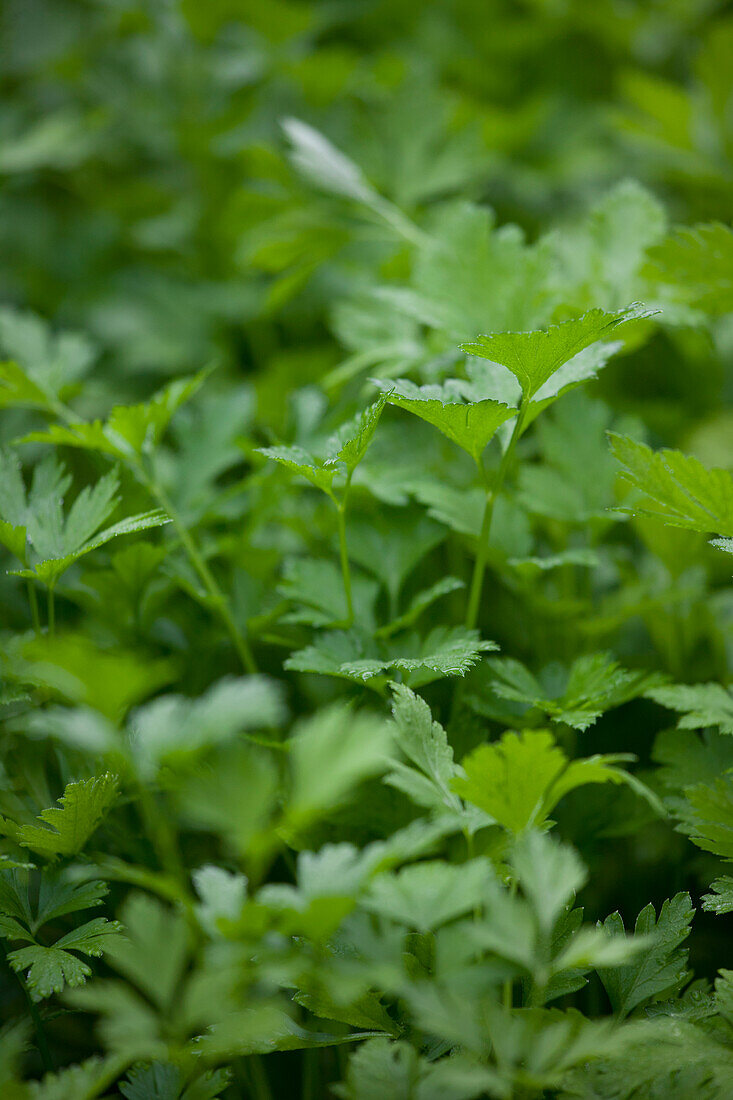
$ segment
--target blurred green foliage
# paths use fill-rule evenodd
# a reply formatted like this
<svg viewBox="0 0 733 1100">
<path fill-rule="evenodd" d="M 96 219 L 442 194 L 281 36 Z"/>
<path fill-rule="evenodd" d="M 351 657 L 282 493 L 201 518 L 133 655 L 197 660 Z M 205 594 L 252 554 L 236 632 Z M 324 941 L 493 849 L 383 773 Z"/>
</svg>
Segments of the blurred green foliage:
<svg viewBox="0 0 733 1100">
<path fill-rule="evenodd" d="M 0 942 L 0 1087 L 4 1100 L 267 1100 L 340 1096 L 348 1100 L 727 1100 L 733 1092 L 732 876 L 733 435 L 733 7 L 721 0 L 212 0 L 5 0 L 0 13 L 0 729 Z"/>
</svg>

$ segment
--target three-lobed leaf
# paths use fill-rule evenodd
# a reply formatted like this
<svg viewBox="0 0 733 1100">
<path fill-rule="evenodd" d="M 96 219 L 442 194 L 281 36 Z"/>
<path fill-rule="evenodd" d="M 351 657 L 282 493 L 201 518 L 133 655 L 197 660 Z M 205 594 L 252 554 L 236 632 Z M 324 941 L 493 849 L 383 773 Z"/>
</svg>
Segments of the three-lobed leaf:
<svg viewBox="0 0 733 1100">
<path fill-rule="evenodd" d="M 507 332 L 481 336 L 460 346 L 465 352 L 505 366 L 519 381 L 525 402 L 529 402 L 557 371 L 586 348 L 609 336 L 623 324 L 650 316 L 650 312 L 636 302 L 625 309 L 612 312 L 594 309 L 579 317 L 550 326 L 547 330 L 528 332 Z"/>
</svg>

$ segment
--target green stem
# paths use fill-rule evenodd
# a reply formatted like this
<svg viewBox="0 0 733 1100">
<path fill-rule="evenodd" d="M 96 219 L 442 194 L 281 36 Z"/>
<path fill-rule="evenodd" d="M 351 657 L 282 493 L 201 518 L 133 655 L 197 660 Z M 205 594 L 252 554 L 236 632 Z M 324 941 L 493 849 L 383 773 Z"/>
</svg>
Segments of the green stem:
<svg viewBox="0 0 733 1100">
<path fill-rule="evenodd" d="M 53 586 L 49 586 L 47 594 L 48 628 L 48 634 L 50 638 L 54 637 L 55 631 L 55 594 Z"/>
<path fill-rule="evenodd" d="M 247 1069 L 252 1088 L 252 1100 L 272 1100 L 272 1093 L 267 1075 L 260 1055 L 252 1055 L 247 1058 Z"/>
<path fill-rule="evenodd" d="M 313 1049 L 306 1049 L 303 1053 L 303 1069 L 302 1092 L 302 1100 L 318 1100 L 322 1095 L 319 1086 L 319 1064 L 317 1056 L 317 1051 Z"/>
<path fill-rule="evenodd" d="M 507 979 L 503 984 L 503 993 L 502 997 L 503 1005 L 506 1010 L 511 1010 L 513 1006 L 513 979 Z M 510 896 L 512 899 L 517 895 L 518 883 L 517 878 L 513 878 L 510 885 Z"/>
<path fill-rule="evenodd" d="M 192 566 L 200 578 L 228 633 L 244 668 L 250 674 L 256 674 L 258 669 L 248 642 L 235 622 L 225 597 L 189 531 L 165 491 L 155 479 L 148 476 L 144 470 L 140 468 L 141 475 L 148 490 L 161 507 L 169 516 Z"/>
<path fill-rule="evenodd" d="M 396 206 L 380 196 L 372 205 L 372 210 L 380 217 L 398 234 L 411 244 L 420 247 L 424 247 L 431 243 L 431 238 L 425 233 L 406 215 Z"/>
<path fill-rule="evenodd" d="M 486 565 L 488 560 L 490 534 L 495 502 L 501 490 L 514 454 L 517 442 L 521 434 L 529 403 L 523 398 L 509 443 L 501 461 L 494 483 L 487 493 L 473 574 L 470 588 L 465 625 L 472 630 L 477 624 Z"/>
<path fill-rule="evenodd" d="M 55 1068 L 50 1052 L 44 1026 L 36 1005 L 32 998 L 22 974 L 14 970 L 8 962 L 8 967 L 12 970 L 23 992 L 29 1015 L 32 1021 L 36 1036 L 37 1047 L 46 1072 L 53 1072 Z M 0 952 L 7 963 L 7 952 L 4 945 L 0 941 Z"/>
<path fill-rule="evenodd" d="M 28 580 L 27 585 L 28 597 L 32 621 L 36 636 L 40 636 L 41 632 L 41 628 L 38 601 L 35 585 L 33 581 Z"/>
<path fill-rule="evenodd" d="M 154 794 L 146 785 L 141 783 L 139 793 L 139 804 L 144 825 L 161 867 L 177 884 L 182 899 L 188 895 L 188 885 L 186 871 L 173 833 L 168 821 L 159 808 Z"/>
<path fill-rule="evenodd" d="M 346 625 L 351 627 L 354 617 L 351 578 L 346 537 L 345 513 L 346 509 L 346 494 L 341 502 L 337 505 L 338 527 L 340 559 L 347 613 Z"/>
</svg>

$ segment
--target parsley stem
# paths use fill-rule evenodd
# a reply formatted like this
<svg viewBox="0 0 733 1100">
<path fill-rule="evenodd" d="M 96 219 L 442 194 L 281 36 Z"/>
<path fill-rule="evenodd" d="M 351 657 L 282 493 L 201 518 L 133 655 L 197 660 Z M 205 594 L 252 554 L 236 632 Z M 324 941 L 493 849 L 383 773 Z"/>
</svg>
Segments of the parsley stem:
<svg viewBox="0 0 733 1100">
<path fill-rule="evenodd" d="M 345 497 L 337 506 L 340 559 L 347 613 L 346 625 L 351 627 L 354 617 L 351 578 L 346 537 L 346 525 L 345 521 L 346 503 Z"/>
<path fill-rule="evenodd" d="M 185 899 L 188 892 L 187 877 L 173 830 L 169 822 L 158 806 L 155 793 L 141 782 L 138 795 L 138 800 L 143 823 L 162 870 L 174 880 L 181 894 L 181 899 L 186 904 Z"/>
<path fill-rule="evenodd" d="M 47 592 L 48 627 L 48 634 L 50 638 L 54 637 L 55 631 L 55 594 L 53 586 L 49 586 Z"/>
<path fill-rule="evenodd" d="M 232 615 L 226 599 L 188 529 L 162 486 L 140 466 L 139 470 L 148 490 L 164 511 L 168 514 L 189 560 L 205 587 L 213 604 L 227 631 L 244 668 L 249 674 L 255 674 L 258 670 L 249 643 L 237 625 Z"/>
<path fill-rule="evenodd" d="M 400 236 L 413 245 L 420 247 L 424 247 L 430 243 L 431 238 L 425 233 L 396 205 L 380 196 L 378 200 L 374 200 L 371 209 Z"/>
<path fill-rule="evenodd" d="M 5 946 L 0 941 L 0 952 L 15 976 L 23 992 L 31 1020 L 35 1031 L 37 1047 L 46 1072 L 53 1072 L 55 1068 L 50 1052 L 44 1026 L 36 1004 L 33 1000 L 27 985 L 21 973 L 13 969 L 8 962 Z"/>
<path fill-rule="evenodd" d="M 515 448 L 522 431 L 528 407 L 528 403 L 523 397 L 509 443 L 502 457 L 494 483 L 487 491 L 486 498 L 469 596 L 466 618 L 466 628 L 473 629 L 477 624 L 485 571 L 488 558 L 490 535 L 495 502 L 501 490 L 514 454 Z"/>
<path fill-rule="evenodd" d="M 36 636 L 41 635 L 41 629 L 39 612 L 38 601 L 35 585 L 33 581 L 28 580 L 27 585 L 28 597 L 32 621 Z"/>
<path fill-rule="evenodd" d="M 513 1007 L 513 992 L 514 984 L 513 979 L 509 978 L 503 982 L 502 1000 L 504 1008 L 510 1011 Z M 518 886 L 518 881 L 515 874 L 511 880 L 509 891 L 509 895 L 512 900 L 516 897 Z"/>
<path fill-rule="evenodd" d="M 248 1077 L 251 1083 L 253 1100 L 272 1100 L 272 1093 L 267 1075 L 260 1055 L 255 1054 L 247 1057 L 245 1065 Z"/>
</svg>

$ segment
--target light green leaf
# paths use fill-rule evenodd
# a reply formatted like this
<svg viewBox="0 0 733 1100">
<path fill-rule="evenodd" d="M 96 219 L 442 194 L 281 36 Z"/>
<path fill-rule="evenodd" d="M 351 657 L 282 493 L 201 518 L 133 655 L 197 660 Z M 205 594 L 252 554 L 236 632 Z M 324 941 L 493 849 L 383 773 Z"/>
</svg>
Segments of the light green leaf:
<svg viewBox="0 0 733 1100">
<path fill-rule="evenodd" d="M 541 929 L 548 934 L 567 905 L 587 880 L 587 872 L 575 850 L 540 832 L 530 831 L 519 838 L 512 849 L 510 860 L 525 896 L 529 901 Z"/>
<path fill-rule="evenodd" d="M 107 963 L 133 986 L 140 990 L 163 1012 L 169 1011 L 185 966 L 188 953 L 188 934 L 184 917 L 152 897 L 134 892 L 127 899 L 120 913 L 126 936 L 115 940 L 107 953 Z"/>
<path fill-rule="evenodd" d="M 211 372 L 208 367 L 189 378 L 176 379 L 157 392 L 148 403 L 131 406 L 117 406 L 112 409 L 106 421 L 78 422 L 65 425 L 54 424 L 44 431 L 30 432 L 20 442 L 40 442 L 95 451 L 119 459 L 127 461 L 151 452 L 161 440 L 175 412 L 199 390 Z"/>
<path fill-rule="evenodd" d="M 275 683 L 260 676 L 226 678 L 213 685 L 204 694 L 193 700 L 179 695 L 163 695 L 136 711 L 131 721 L 129 739 L 134 760 L 139 774 L 147 780 L 153 777 L 164 762 L 180 761 L 231 740 L 238 732 L 277 726 L 282 722 L 285 713 L 281 693 Z"/>
<path fill-rule="evenodd" d="M 2 355 L 14 361 L 0 364 L 0 407 L 21 406 L 34 408 L 56 413 L 59 398 L 88 372 L 96 356 L 95 350 L 87 339 L 78 333 L 64 332 L 53 334 L 48 324 L 33 313 L 4 308 L 0 310 L 0 347 Z"/>
<path fill-rule="evenodd" d="M 343 704 L 335 704 L 298 725 L 288 744 L 292 773 L 292 789 L 287 811 L 288 818 L 294 825 L 301 825 L 337 806 L 352 789 L 365 779 L 383 772 L 388 764 L 388 752 L 393 733 L 388 723 L 378 716 L 362 712 L 355 712 Z"/>
<path fill-rule="evenodd" d="M 239 917 L 247 896 L 247 879 L 244 875 L 227 871 L 226 869 L 212 864 L 208 864 L 193 872 L 192 879 L 200 901 L 196 908 L 197 917 L 202 926 L 210 936 L 215 937 L 218 933 L 217 923 L 223 918 L 234 921 Z"/>
<path fill-rule="evenodd" d="M 333 496 L 332 488 L 334 479 L 339 471 L 337 465 L 325 465 L 318 463 L 314 457 L 299 446 L 277 446 L 258 449 L 258 453 L 274 460 L 292 473 L 303 477 L 313 485 L 329 495 Z"/>
<path fill-rule="evenodd" d="M 687 303 L 713 315 L 725 314 L 733 308 L 733 230 L 719 221 L 678 229 L 663 242 L 649 251 L 649 275 L 663 285 L 668 287 L 673 298 Z"/>
<path fill-rule="evenodd" d="M 119 482 L 116 472 L 112 471 L 81 491 L 65 515 L 63 509 L 63 495 L 70 485 L 70 478 L 52 456 L 36 466 L 30 490 L 26 494 L 18 462 L 7 453 L 0 456 L 0 474 L 5 473 L 4 486 L 0 491 L 0 512 L 6 522 L 1 530 L 29 568 L 12 571 L 14 575 L 40 580 L 52 587 L 67 568 L 81 557 L 116 537 L 163 525 L 169 521 L 164 512 L 157 510 L 128 517 L 99 532 L 100 527 L 116 508 Z M 28 547 L 20 545 L 25 543 L 24 530 L 27 535 Z"/>
<path fill-rule="evenodd" d="M 434 426 L 444 435 L 468 453 L 478 465 L 484 450 L 500 426 L 515 415 L 517 410 L 500 402 L 489 399 L 465 403 L 448 399 L 439 387 L 427 386 L 418 387 L 403 378 L 390 384 L 376 382 L 387 390 L 387 400 L 391 403 L 405 409 Z"/>
<path fill-rule="evenodd" d="M 377 876 L 360 904 L 381 916 L 422 932 L 429 932 L 471 910 L 480 903 L 488 883 L 494 876 L 488 860 L 478 859 L 458 865 L 437 861 L 426 861 L 404 868 L 398 872 Z"/>
<path fill-rule="evenodd" d="M 371 206 L 379 199 L 378 194 L 355 163 L 338 149 L 316 129 L 295 118 L 287 118 L 280 123 L 291 145 L 290 157 L 293 163 L 306 178 L 323 190 Z"/>
<path fill-rule="evenodd" d="M 621 760 L 628 760 L 629 756 L 595 756 L 569 761 L 547 730 L 525 730 L 520 733 L 508 732 L 498 742 L 481 745 L 462 761 L 465 777 L 460 776 L 452 780 L 452 789 L 468 801 L 477 806 L 499 824 L 516 834 L 529 827 L 541 827 L 556 804 L 574 788 L 588 784 L 628 782 L 627 774 L 613 765 Z"/>
<path fill-rule="evenodd" d="M 633 304 L 625 309 L 611 312 L 595 308 L 580 317 L 552 326 L 545 331 L 498 333 L 479 337 L 474 341 L 461 345 L 462 351 L 503 365 L 514 374 L 520 383 L 525 401 L 530 400 L 561 367 L 584 349 L 609 336 L 623 323 L 651 316 L 650 312 L 638 304 Z"/>
<path fill-rule="evenodd" d="M 404 1041 L 392 1042 L 387 1039 L 373 1038 L 360 1045 L 350 1057 L 345 1082 L 332 1089 L 342 1100 L 383 1100 L 387 1096 L 394 1100 L 473 1100 L 488 1095 L 499 1100 L 508 1100 L 509 1090 L 494 1071 L 462 1054 L 431 1061 L 419 1055 L 413 1046 Z"/>
<path fill-rule="evenodd" d="M 427 787 L 422 783 L 419 788 L 422 794 L 419 804 L 435 807 L 440 806 L 455 811 L 460 809 L 460 801 L 451 789 L 451 783 L 459 770 L 454 761 L 453 751 L 448 742 L 446 732 L 438 722 L 433 720 L 428 704 L 404 685 L 393 684 L 393 714 L 395 728 L 394 744 L 415 767 L 396 770 L 386 777 L 386 782 L 405 790 L 404 770 L 427 782 Z M 409 792 L 413 798 L 415 793 L 414 786 Z"/>
<path fill-rule="evenodd" d="M 675 450 L 653 451 L 644 444 L 627 437 L 609 433 L 613 453 L 624 468 L 623 477 L 644 495 L 641 502 L 624 510 L 654 517 L 674 526 L 726 536 L 733 536 L 733 477 L 727 470 L 706 467 L 694 457 Z"/>
<path fill-rule="evenodd" d="M 388 394 L 384 393 L 372 404 L 351 422 L 343 426 L 330 442 L 329 450 L 334 451 L 332 461 L 342 462 L 350 474 L 354 471 L 364 457 L 377 428 L 385 405 L 388 399 Z"/>
<path fill-rule="evenodd" d="M 644 694 L 661 705 L 674 710 L 682 715 L 678 722 L 679 729 L 703 729 L 714 726 L 719 728 L 721 733 L 733 735 L 733 692 L 718 683 L 711 683 L 687 685 L 683 684 L 661 686 L 648 689 Z"/>
<path fill-rule="evenodd" d="M 116 1076 L 121 1067 L 119 1061 L 94 1056 L 83 1062 L 68 1066 L 56 1072 L 45 1074 L 41 1081 L 30 1083 L 30 1100 L 94 1100 L 103 1093 L 112 1074 Z"/>
</svg>

